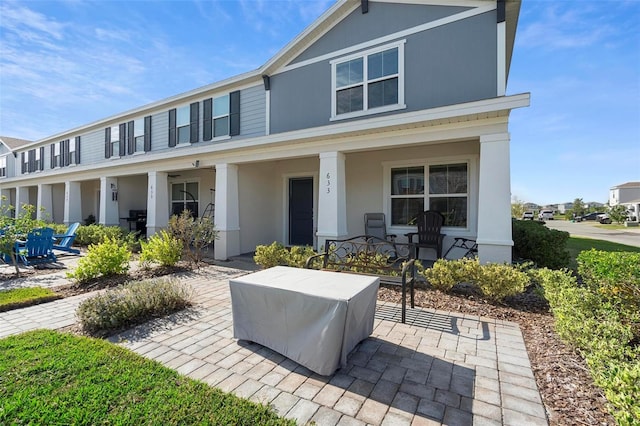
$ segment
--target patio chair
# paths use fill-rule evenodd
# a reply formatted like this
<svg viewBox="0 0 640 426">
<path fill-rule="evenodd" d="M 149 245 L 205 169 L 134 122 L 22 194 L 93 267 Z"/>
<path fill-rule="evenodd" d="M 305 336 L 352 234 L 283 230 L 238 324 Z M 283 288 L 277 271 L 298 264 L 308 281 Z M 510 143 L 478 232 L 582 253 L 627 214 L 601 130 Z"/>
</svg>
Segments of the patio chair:
<svg viewBox="0 0 640 426">
<path fill-rule="evenodd" d="M 57 235 L 53 235 L 53 239 L 55 240 L 53 244 L 53 249 L 63 251 L 74 254 L 80 254 L 80 250 L 72 248 L 71 246 L 75 239 L 77 230 L 80 225 L 78 221 L 69 226 L 64 234 Z"/>
<path fill-rule="evenodd" d="M 28 233 L 25 241 L 17 241 L 14 247 L 17 261 L 21 262 L 26 266 L 30 266 L 38 264 L 54 263 L 58 260 L 53 252 L 53 229 L 48 228 L 35 229 Z"/>
<path fill-rule="evenodd" d="M 421 248 L 431 248 L 436 250 L 437 259 L 442 258 L 442 253 L 443 239 L 445 235 L 441 233 L 441 229 L 444 223 L 444 217 L 440 212 L 429 210 L 423 212 L 416 216 L 415 221 L 419 232 L 405 234 L 408 238 L 410 243 L 414 243 L 416 247 L 416 258 L 419 258 L 419 253 Z M 415 244 L 412 237 L 417 236 L 417 241 Z"/>
<path fill-rule="evenodd" d="M 365 234 L 368 236 L 373 236 L 378 238 L 382 240 L 387 240 L 393 242 L 397 235 L 393 234 L 387 234 L 387 229 L 386 224 L 385 217 L 384 213 L 364 213 L 365 229 Z"/>
</svg>

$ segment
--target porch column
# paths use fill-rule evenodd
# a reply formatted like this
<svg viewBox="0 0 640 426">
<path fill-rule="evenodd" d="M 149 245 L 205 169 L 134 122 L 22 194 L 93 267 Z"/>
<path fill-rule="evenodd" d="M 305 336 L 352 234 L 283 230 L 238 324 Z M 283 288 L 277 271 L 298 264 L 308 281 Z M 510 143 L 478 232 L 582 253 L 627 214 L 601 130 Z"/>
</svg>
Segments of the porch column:
<svg viewBox="0 0 640 426">
<path fill-rule="evenodd" d="M 22 211 L 22 206 L 25 204 L 30 204 L 29 199 L 29 187 L 20 186 L 16 188 L 16 203 L 15 207 L 14 218 L 18 216 Z"/>
<path fill-rule="evenodd" d="M 69 225 L 75 222 L 79 222 L 82 223 L 82 206 L 81 183 L 72 181 L 66 181 L 65 184 L 64 212 L 64 216 L 63 220 L 66 225 Z"/>
<path fill-rule="evenodd" d="M 37 211 L 36 215 L 38 220 L 46 220 L 53 221 L 53 204 L 52 189 L 52 185 L 46 184 L 38 184 L 37 205 Z"/>
<path fill-rule="evenodd" d="M 9 211 L 9 207 L 11 204 L 11 190 L 9 189 L 1 189 L 0 192 L 0 212 L 6 216 L 11 216 L 9 215 L 13 212 Z"/>
<path fill-rule="evenodd" d="M 317 233 L 318 241 L 318 250 L 323 249 L 326 239 L 332 239 L 343 238 L 347 236 L 346 201 L 345 155 L 339 152 L 320 153 L 318 211 L 318 229 Z"/>
<path fill-rule="evenodd" d="M 118 185 L 117 178 L 109 177 L 100 177 L 100 216 L 99 223 L 106 226 L 120 226 L 118 196 Z"/>
<path fill-rule="evenodd" d="M 169 200 L 168 177 L 168 173 L 153 171 L 148 173 L 147 204 L 147 237 L 150 237 L 167 226 L 169 219 Z"/>
<path fill-rule="evenodd" d="M 510 136 L 507 132 L 502 134 L 481 135 L 480 140 L 479 193 L 478 202 L 478 231 L 477 238 L 479 259 L 481 263 L 511 263 L 513 242 L 512 237 L 512 226 L 510 198 Z"/>
<path fill-rule="evenodd" d="M 214 244 L 214 256 L 216 260 L 226 260 L 231 256 L 240 255 L 240 239 L 239 204 L 238 165 L 228 163 L 215 165 L 216 174 L 215 187 L 215 228 L 218 232 L 218 238 Z M 258 211 L 253 213 L 260 214 Z"/>
</svg>

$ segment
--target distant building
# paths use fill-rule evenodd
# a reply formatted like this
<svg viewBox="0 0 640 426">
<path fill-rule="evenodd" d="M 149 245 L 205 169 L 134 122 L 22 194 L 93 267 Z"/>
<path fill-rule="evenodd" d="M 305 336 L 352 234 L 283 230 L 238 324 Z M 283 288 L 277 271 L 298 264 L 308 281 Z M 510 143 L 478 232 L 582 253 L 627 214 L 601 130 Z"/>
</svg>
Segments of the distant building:
<svg viewBox="0 0 640 426">
<path fill-rule="evenodd" d="M 573 207 L 573 202 L 569 202 L 567 203 L 562 203 L 557 205 L 557 209 L 558 213 L 563 214 L 565 214 L 567 211 L 572 209 Z"/>
<path fill-rule="evenodd" d="M 640 219 L 640 195 L 640 182 L 629 182 L 612 187 L 609 193 L 609 205 L 612 207 L 618 205 L 625 205 L 632 214 L 631 217 L 635 217 L 636 220 Z"/>
</svg>

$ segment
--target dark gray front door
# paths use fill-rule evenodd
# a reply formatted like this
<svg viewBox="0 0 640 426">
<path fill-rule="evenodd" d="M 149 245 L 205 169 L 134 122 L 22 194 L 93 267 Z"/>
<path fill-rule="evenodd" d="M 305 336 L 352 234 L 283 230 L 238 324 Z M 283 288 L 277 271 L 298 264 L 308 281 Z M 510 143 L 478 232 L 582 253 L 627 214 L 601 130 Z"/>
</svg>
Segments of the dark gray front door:
<svg viewBox="0 0 640 426">
<path fill-rule="evenodd" d="M 289 245 L 313 245 L 313 178 L 293 178 L 289 180 Z"/>
</svg>

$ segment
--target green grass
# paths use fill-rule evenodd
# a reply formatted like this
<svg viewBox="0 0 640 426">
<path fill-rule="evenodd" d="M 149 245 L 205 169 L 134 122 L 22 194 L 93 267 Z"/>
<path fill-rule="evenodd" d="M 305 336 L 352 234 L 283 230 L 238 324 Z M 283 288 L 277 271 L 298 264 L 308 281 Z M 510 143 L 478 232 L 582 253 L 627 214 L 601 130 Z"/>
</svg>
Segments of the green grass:
<svg viewBox="0 0 640 426">
<path fill-rule="evenodd" d="M 39 287 L 30 287 L 28 288 L 22 288 L 0 291 L 0 312 L 21 307 L 29 306 L 34 304 L 47 302 L 61 297 L 51 290 Z"/>
<path fill-rule="evenodd" d="M 577 264 L 576 259 L 580 252 L 587 250 L 593 249 L 610 252 L 620 251 L 635 252 L 640 252 L 640 247 L 630 246 L 602 240 L 587 238 L 571 236 L 567 242 L 566 248 L 570 255 L 570 268 L 576 270 L 577 268 Z"/>
<path fill-rule="evenodd" d="M 225 425 L 295 425 L 295 422 L 280 418 L 268 407 L 250 402 L 180 375 L 172 370 L 123 348 L 102 340 L 45 330 L 38 330 L 0 340 L 0 424 L 90 424 Z"/>
</svg>

